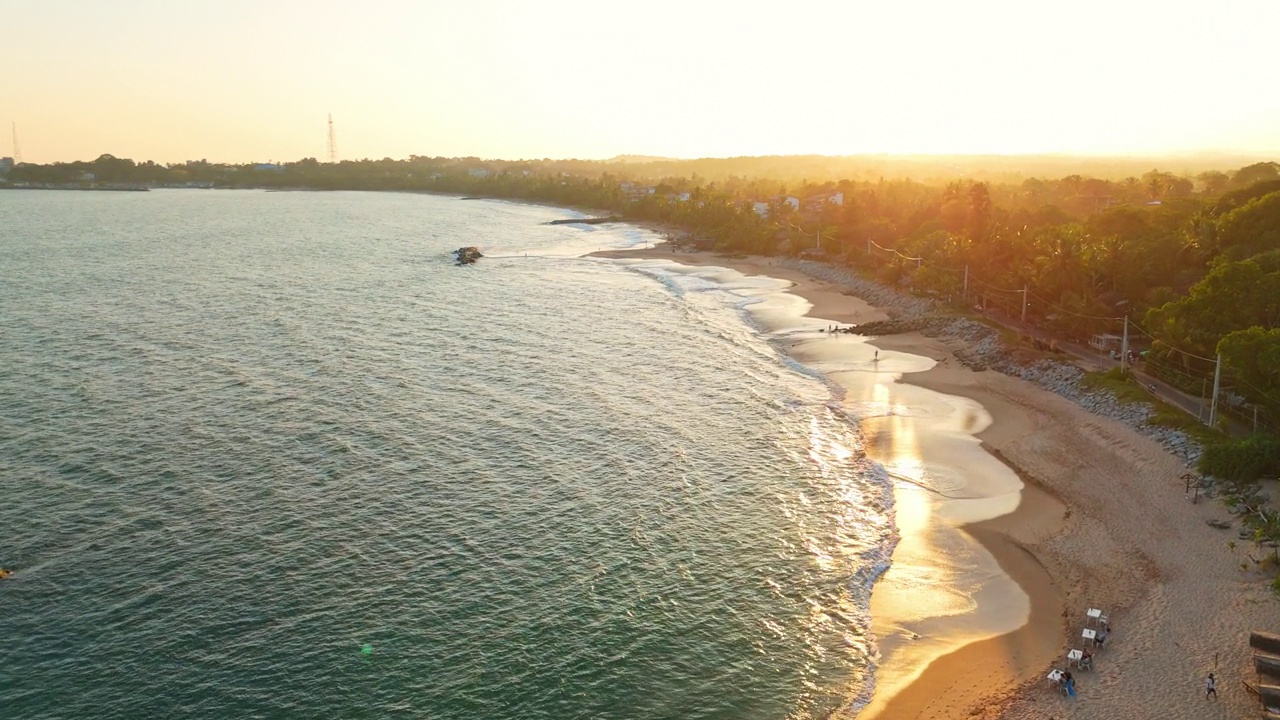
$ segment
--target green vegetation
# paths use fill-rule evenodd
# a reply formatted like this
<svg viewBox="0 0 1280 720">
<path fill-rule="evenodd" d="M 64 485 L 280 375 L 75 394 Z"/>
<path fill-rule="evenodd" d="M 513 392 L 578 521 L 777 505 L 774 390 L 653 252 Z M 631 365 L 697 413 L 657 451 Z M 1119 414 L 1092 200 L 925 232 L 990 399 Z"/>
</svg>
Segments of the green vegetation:
<svg viewBox="0 0 1280 720">
<path fill-rule="evenodd" d="M 1122 404 L 1142 403 L 1155 404 L 1152 396 L 1129 376 L 1123 373 L 1117 368 L 1106 372 L 1092 372 L 1086 373 L 1081 383 L 1086 389 L 1111 392 Z"/>
<path fill-rule="evenodd" d="M 690 242 L 718 252 L 818 257 L 894 285 L 1014 322 L 1024 319 L 1041 333 L 1080 344 L 1102 334 L 1118 336 L 1129 317 L 1130 349 L 1143 353 L 1137 368 L 1197 397 L 1211 389 L 1218 352 L 1223 356 L 1219 410 L 1238 422 L 1280 432 L 1280 164 L 1260 161 L 1231 172 L 1186 161 L 1186 173 L 1139 169 L 1132 161 L 996 158 L 783 157 L 682 160 L 639 158 L 628 161 L 529 160 L 519 161 L 420 157 L 323 163 L 310 158 L 280 165 L 223 165 L 199 161 L 167 165 L 102 156 L 91 162 L 17 166 L 7 178 L 12 184 L 64 186 L 118 184 L 345 190 L 428 191 L 531 200 L 596 209 L 633 220 L 660 222 L 689 233 Z M 1039 176 L 1026 177 L 1032 161 Z"/>
<path fill-rule="evenodd" d="M 1233 482 L 1247 483 L 1256 481 L 1264 477 L 1280 477 L 1280 438 L 1256 435 L 1245 439 L 1206 446 L 1198 462 L 1197 466 L 1200 472 Z"/>
<path fill-rule="evenodd" d="M 1197 470 L 1218 478 L 1221 483 L 1222 499 L 1239 517 L 1242 525 L 1250 534 L 1250 538 L 1258 550 L 1270 549 L 1270 554 L 1257 557 L 1248 553 L 1249 560 L 1258 568 L 1274 570 L 1280 566 L 1280 514 L 1261 491 L 1259 479 L 1280 477 L 1280 437 L 1255 435 L 1246 439 L 1207 445 L 1197 464 Z M 1280 593 L 1280 578 L 1274 578 L 1270 584 L 1272 589 Z M 1249 570 L 1250 564 L 1241 562 L 1241 570 Z M 1228 544 L 1234 550 L 1234 541 Z"/>
<path fill-rule="evenodd" d="M 1180 431 L 1195 440 L 1202 446 L 1223 442 L 1225 436 L 1221 428 L 1211 428 L 1204 424 L 1200 420 L 1173 406 L 1160 401 L 1153 401 L 1156 413 L 1147 421 L 1151 424 Z"/>
<path fill-rule="evenodd" d="M 1129 375 L 1123 374 L 1118 367 L 1105 372 L 1087 372 L 1080 383 L 1085 387 L 1092 390 L 1109 392 L 1124 404 L 1142 403 L 1153 407 L 1153 414 L 1148 420 L 1149 424 L 1181 431 L 1204 446 L 1223 442 L 1224 436 L 1218 431 L 1203 424 L 1197 419 L 1183 411 L 1158 399 L 1145 389 Z"/>
</svg>

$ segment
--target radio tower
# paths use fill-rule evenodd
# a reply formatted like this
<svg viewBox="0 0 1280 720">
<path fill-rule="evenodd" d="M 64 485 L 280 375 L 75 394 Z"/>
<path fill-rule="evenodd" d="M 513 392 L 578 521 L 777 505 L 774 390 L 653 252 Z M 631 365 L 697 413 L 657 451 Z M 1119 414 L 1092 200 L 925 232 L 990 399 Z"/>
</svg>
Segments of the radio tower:
<svg viewBox="0 0 1280 720">
<path fill-rule="evenodd" d="M 14 165 L 20 164 L 23 162 L 16 129 L 16 120 L 12 124 L 12 154 Z"/>
<path fill-rule="evenodd" d="M 337 163 L 337 149 L 335 132 L 331 112 L 328 116 L 328 162 L 333 163 Z"/>
</svg>

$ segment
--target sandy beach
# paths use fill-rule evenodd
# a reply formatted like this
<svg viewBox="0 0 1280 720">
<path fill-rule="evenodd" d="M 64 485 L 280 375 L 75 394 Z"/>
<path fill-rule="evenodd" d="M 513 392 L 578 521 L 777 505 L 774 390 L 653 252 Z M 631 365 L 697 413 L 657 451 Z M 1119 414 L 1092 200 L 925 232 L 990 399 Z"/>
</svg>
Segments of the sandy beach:
<svg viewBox="0 0 1280 720">
<path fill-rule="evenodd" d="M 858 718 L 1005 718 L 1231 718 L 1256 716 L 1260 704 L 1241 682 L 1254 682 L 1247 641 L 1250 629 L 1280 631 L 1280 607 L 1261 576 L 1240 568 L 1252 544 L 1229 547 L 1237 532 L 1209 527 L 1207 520 L 1233 520 L 1219 501 L 1189 502 L 1183 495 L 1183 463 L 1154 441 L 1116 421 L 1103 418 L 1033 384 L 989 370 L 974 372 L 955 361 L 953 345 L 915 333 L 862 339 L 816 332 L 827 323 L 855 324 L 883 318 L 885 313 L 835 286 L 762 258 L 731 259 L 707 253 L 671 253 L 669 245 L 598 256 L 716 266 L 793 282 L 788 294 L 802 298 L 814 335 L 792 341 L 786 351 L 823 371 L 848 391 L 844 401 L 862 418 L 867 454 L 886 467 L 895 481 L 900 540 L 891 568 L 877 585 L 871 603 L 880 654 L 875 698 Z M 1044 679 L 1052 667 L 1065 668 L 1068 649 L 1086 647 L 1081 634 L 1090 606 L 1108 613 L 1113 631 L 1091 671 L 1076 671 L 1077 697 L 1062 697 Z M 1204 677 L 1211 671 L 1218 677 L 1218 700 L 1204 698 Z"/>
</svg>

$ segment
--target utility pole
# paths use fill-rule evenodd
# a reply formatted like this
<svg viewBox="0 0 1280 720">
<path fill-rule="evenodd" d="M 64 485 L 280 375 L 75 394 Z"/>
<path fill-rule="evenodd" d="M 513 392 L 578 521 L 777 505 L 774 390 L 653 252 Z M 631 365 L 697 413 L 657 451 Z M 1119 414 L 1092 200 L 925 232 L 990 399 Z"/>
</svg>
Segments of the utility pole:
<svg viewBox="0 0 1280 720">
<path fill-rule="evenodd" d="M 12 155 L 15 166 L 23 163 L 21 151 L 16 130 L 16 121 L 12 121 Z"/>
<path fill-rule="evenodd" d="M 328 163 L 337 163 L 337 153 L 336 138 L 334 126 L 331 113 L 328 116 Z"/>
<path fill-rule="evenodd" d="M 1028 289 L 1026 285 L 1024 285 L 1024 289 L 1022 291 L 1022 304 L 1021 319 L 1024 324 L 1026 322 L 1027 312 L 1027 295 Z"/>
<path fill-rule="evenodd" d="M 967 305 L 967 291 L 969 283 L 969 266 L 966 264 L 964 267 L 964 274 L 962 296 Z"/>
<path fill-rule="evenodd" d="M 1127 315 L 1124 318 L 1124 328 L 1122 337 L 1121 356 L 1121 366 L 1122 374 L 1127 375 L 1129 371 L 1128 364 L 1129 345 L 1128 342 L 1128 320 Z"/>
<path fill-rule="evenodd" d="M 1213 395 L 1211 401 L 1209 417 L 1209 427 L 1216 427 L 1216 422 L 1217 416 L 1216 409 L 1220 385 L 1220 380 L 1222 360 L 1221 353 L 1218 352 L 1214 378 Z"/>
</svg>

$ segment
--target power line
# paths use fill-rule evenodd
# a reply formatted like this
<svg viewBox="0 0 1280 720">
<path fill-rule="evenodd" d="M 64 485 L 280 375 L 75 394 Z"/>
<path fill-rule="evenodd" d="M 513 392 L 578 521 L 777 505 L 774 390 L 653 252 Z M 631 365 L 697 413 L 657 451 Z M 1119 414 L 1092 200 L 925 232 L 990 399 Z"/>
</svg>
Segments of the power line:
<svg viewBox="0 0 1280 720">
<path fill-rule="evenodd" d="M 1211 379 L 1213 374 L 1210 370 L 1199 371 L 1199 374 L 1194 374 L 1191 370 L 1174 363 L 1174 361 L 1168 358 L 1163 358 L 1158 355 L 1152 354 L 1148 354 L 1144 360 L 1148 367 L 1153 367 L 1162 368 L 1166 372 L 1177 374 L 1188 379 L 1197 379 L 1206 380 Z"/>
<path fill-rule="evenodd" d="M 1069 310 L 1049 301 L 1027 289 L 1015 289 L 1003 288 L 984 281 L 968 271 L 967 266 L 963 269 L 953 269 L 930 262 L 930 267 L 952 273 L 966 272 L 968 281 L 984 287 L 993 292 L 1012 293 L 1024 293 L 1023 302 L 1027 301 L 1028 296 L 1056 311 L 1085 319 L 1112 322 L 1125 321 L 1126 317 L 1113 317 L 1093 315 Z M 1209 358 L 1186 351 L 1157 337 L 1129 318 L 1128 324 L 1155 342 L 1186 357 L 1198 359 L 1210 363 L 1217 363 L 1217 358 Z M 894 248 L 887 248 L 867 238 L 868 246 L 895 255 L 904 259 L 917 262 L 918 267 L 923 267 L 924 257 L 907 255 Z M 1169 370 L 1183 375 L 1189 379 L 1194 379 L 1191 375 L 1170 366 Z M 803 233 L 803 228 L 788 222 L 789 226 Z M 1006 304 L 997 298 L 987 298 L 1002 306 Z M 820 244 L 822 236 L 820 231 L 815 232 Z M 1256 388 L 1253 388 L 1267 398 L 1271 397 Z"/>
<path fill-rule="evenodd" d="M 1192 357 L 1208 362 L 1213 363 L 1217 362 L 1216 358 L 1210 358 L 1198 355 L 1181 349 L 1168 342 L 1164 341 L 1145 329 L 1135 321 L 1130 320 L 1129 324 L 1152 340 L 1183 354 Z"/>
<path fill-rule="evenodd" d="M 1009 293 L 1020 293 L 1025 292 L 1021 289 L 1008 289 L 999 287 L 983 281 L 972 274 L 970 274 L 970 280 L 984 286 L 993 291 Z"/>
<path fill-rule="evenodd" d="M 1260 396 L 1280 406 L 1280 399 L 1270 393 L 1259 388 L 1243 378 L 1233 375 L 1233 380 L 1238 383 L 1242 383 L 1247 386 Z"/>
<path fill-rule="evenodd" d="M 1060 312 L 1070 314 L 1082 318 L 1118 322 L 1124 320 L 1124 317 L 1107 317 L 1091 315 L 1077 312 L 1065 309 L 1058 306 L 1031 292 L 1030 297 L 1034 298 L 1047 306 Z"/>
<path fill-rule="evenodd" d="M 873 241 L 868 239 L 869 244 L 883 251 L 892 253 L 905 259 L 915 261 L 918 263 L 923 263 L 923 257 L 913 257 L 904 254 L 895 249 L 886 248 Z"/>
</svg>

